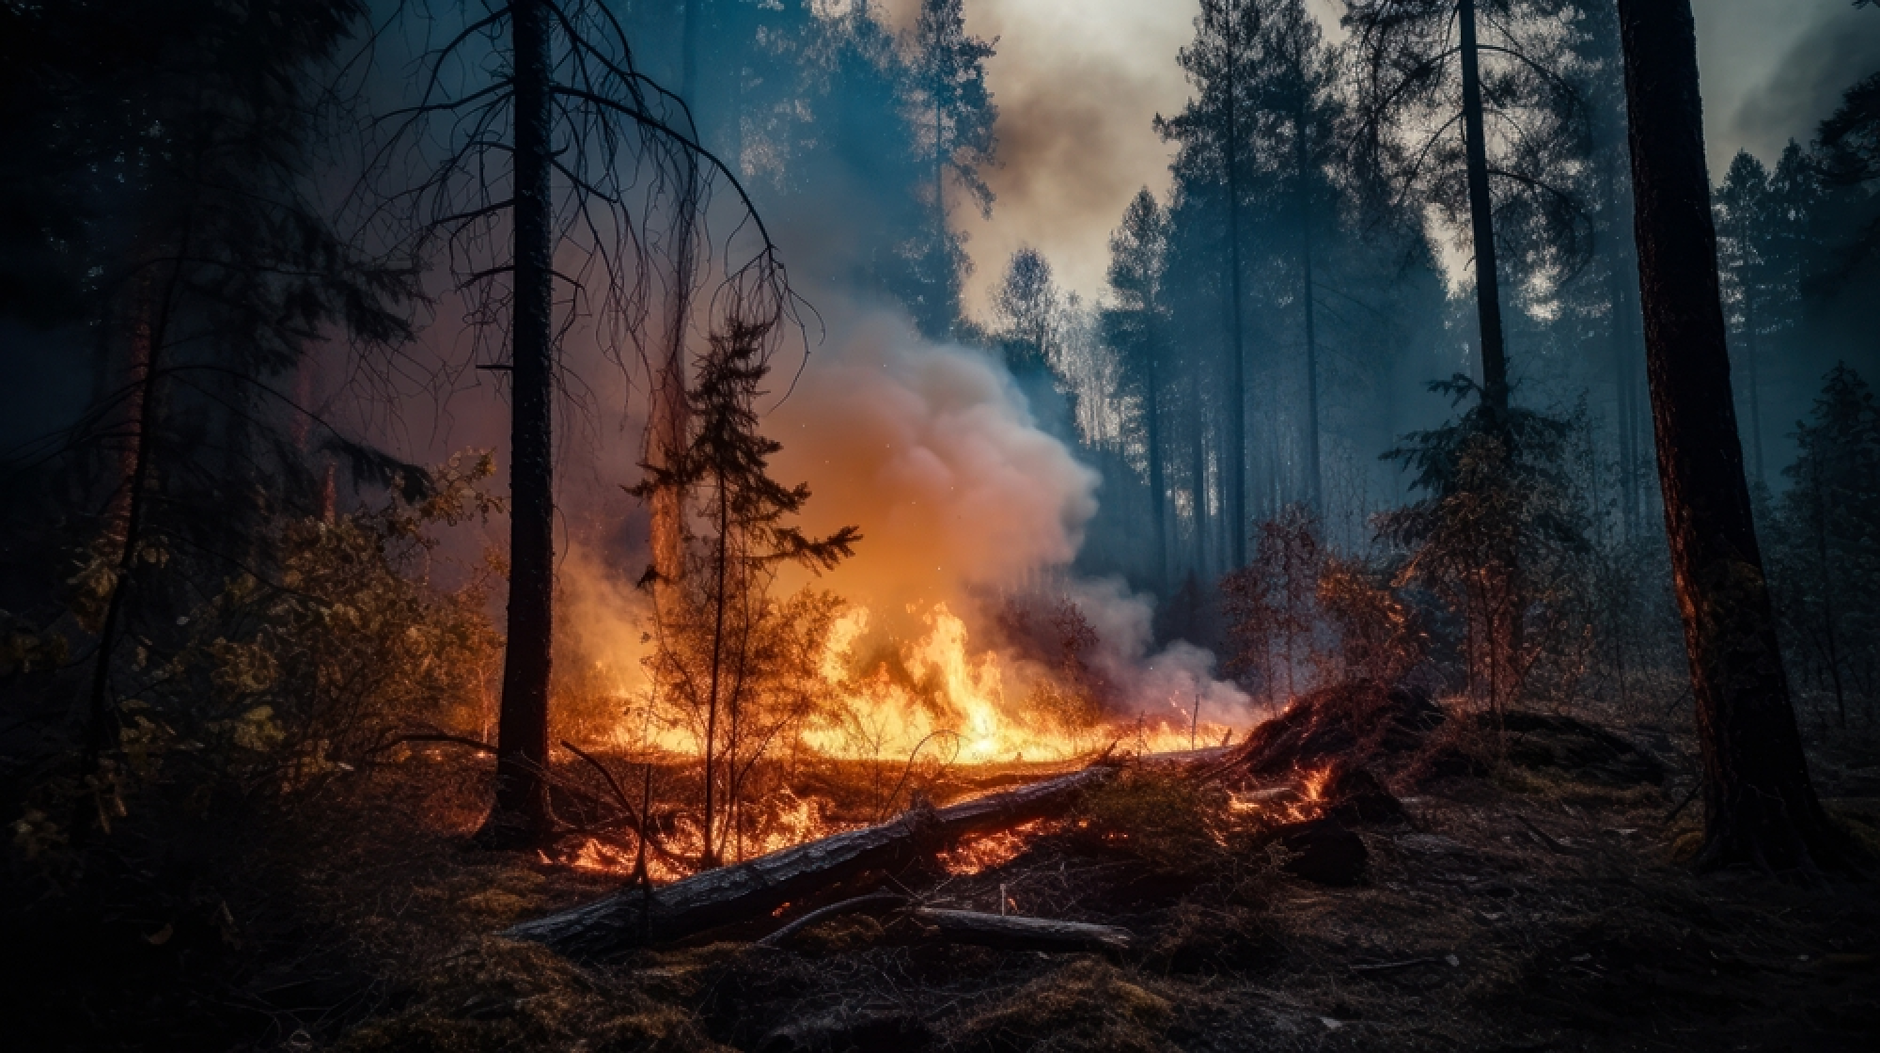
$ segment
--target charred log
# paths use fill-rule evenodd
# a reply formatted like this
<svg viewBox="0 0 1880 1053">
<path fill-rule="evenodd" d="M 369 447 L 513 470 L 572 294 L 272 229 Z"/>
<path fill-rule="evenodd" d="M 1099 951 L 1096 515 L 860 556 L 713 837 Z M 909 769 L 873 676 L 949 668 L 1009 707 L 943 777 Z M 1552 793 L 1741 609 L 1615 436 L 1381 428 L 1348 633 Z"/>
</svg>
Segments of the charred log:
<svg viewBox="0 0 1880 1053">
<path fill-rule="evenodd" d="M 732 866 L 706 871 L 655 890 L 623 889 L 600 900 L 512 927 L 502 935 L 539 942 L 572 959 L 600 959 L 633 947 L 674 941 L 714 928 L 753 919 L 870 873 L 892 871 L 934 854 L 965 837 L 1002 830 L 1066 811 L 1085 791 L 1111 778 L 1115 768 L 1095 766 L 1063 776 L 940 809 L 911 811 L 890 822 L 815 840 Z"/>
</svg>

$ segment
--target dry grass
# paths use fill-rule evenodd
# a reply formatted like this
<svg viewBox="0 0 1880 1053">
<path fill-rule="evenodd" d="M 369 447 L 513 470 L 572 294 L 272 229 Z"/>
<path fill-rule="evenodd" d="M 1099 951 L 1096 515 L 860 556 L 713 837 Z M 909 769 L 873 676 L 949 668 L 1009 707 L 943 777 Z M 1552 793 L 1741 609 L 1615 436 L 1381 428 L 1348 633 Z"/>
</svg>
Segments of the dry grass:
<svg viewBox="0 0 1880 1053">
<path fill-rule="evenodd" d="M 461 846 L 482 786 L 474 763 L 461 763 L 458 789 L 421 799 L 410 787 L 384 786 L 378 817 L 306 874 L 307 909 L 348 962 L 339 1010 L 288 1012 L 255 1048 L 448 1051 L 727 1049 L 752 1050 L 1445 1050 L 1868 1049 L 1880 1028 L 1880 908 L 1871 886 L 1803 890 L 1744 875 L 1695 879 L 1676 864 L 1677 843 L 1698 828 L 1692 809 L 1664 822 L 1687 783 L 1617 785 L 1547 764 L 1496 763 L 1486 778 L 1395 779 L 1412 823 L 1362 831 L 1370 865 L 1356 888 L 1326 889 L 1285 876 L 1272 849 L 1254 851 L 1217 793 L 1148 769 L 1132 771 L 1003 863 L 970 875 L 920 869 L 897 879 L 930 904 L 1125 925 L 1138 938 L 1122 956 L 1048 955 L 936 944 L 893 917 L 848 917 L 808 930 L 780 951 L 738 943 L 641 953 L 613 966 L 581 966 L 489 935 L 514 920 L 592 897 L 615 880 Z M 1880 752 L 1853 747 L 1817 766 L 1825 797 L 1863 836 L 1880 842 L 1880 794 L 1863 781 Z M 444 770 L 414 767 L 407 775 L 427 786 L 449 786 Z M 822 792 L 839 794 L 854 772 L 820 773 Z M 1026 772 L 967 773 L 953 778 L 1024 781 Z"/>
</svg>

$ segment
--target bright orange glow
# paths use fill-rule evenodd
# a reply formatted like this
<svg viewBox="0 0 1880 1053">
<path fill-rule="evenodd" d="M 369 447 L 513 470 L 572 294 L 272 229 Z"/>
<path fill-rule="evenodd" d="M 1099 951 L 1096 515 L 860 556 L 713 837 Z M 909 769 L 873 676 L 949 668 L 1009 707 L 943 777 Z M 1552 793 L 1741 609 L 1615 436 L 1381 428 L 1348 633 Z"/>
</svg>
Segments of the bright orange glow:
<svg viewBox="0 0 1880 1053">
<path fill-rule="evenodd" d="M 1160 715 L 1115 723 L 1076 726 L 1025 705 L 1031 687 L 1050 677 L 1034 667 L 1020 667 L 994 650 L 973 651 L 965 622 L 940 602 L 923 616 L 926 633 L 901 645 L 896 656 L 906 676 L 894 677 L 885 661 L 857 672 L 857 645 L 867 632 L 871 615 L 866 607 L 851 608 L 832 628 L 820 667 L 837 701 L 832 714 L 805 734 L 805 744 L 827 756 L 848 759 L 908 758 L 921 747 L 925 758 L 964 764 L 1068 760 L 1114 744 L 1127 752 L 1168 752 L 1218 743 L 1230 729 L 1210 721 L 1191 727 L 1185 711 L 1171 699 Z"/>
</svg>

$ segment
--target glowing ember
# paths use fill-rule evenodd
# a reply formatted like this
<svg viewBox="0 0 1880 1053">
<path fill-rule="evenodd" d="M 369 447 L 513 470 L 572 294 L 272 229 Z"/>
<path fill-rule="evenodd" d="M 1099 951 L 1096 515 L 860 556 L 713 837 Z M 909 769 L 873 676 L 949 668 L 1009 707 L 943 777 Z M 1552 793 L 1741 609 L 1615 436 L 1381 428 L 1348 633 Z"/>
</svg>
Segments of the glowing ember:
<svg viewBox="0 0 1880 1053">
<path fill-rule="evenodd" d="M 966 842 L 940 855 L 939 862 L 949 874 L 957 876 L 970 876 L 1001 865 L 1017 857 L 1046 824 L 1046 820 L 1035 820 L 1007 830 Z"/>
</svg>

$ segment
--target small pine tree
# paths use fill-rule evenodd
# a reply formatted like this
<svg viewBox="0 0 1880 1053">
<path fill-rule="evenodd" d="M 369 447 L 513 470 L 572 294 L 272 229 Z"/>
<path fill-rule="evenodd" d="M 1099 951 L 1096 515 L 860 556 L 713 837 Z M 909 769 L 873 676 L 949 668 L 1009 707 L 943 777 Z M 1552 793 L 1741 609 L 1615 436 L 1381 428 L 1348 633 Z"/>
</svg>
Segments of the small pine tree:
<svg viewBox="0 0 1880 1053">
<path fill-rule="evenodd" d="M 1839 725 L 1847 724 L 1847 698 L 1850 688 L 1868 697 L 1870 719 L 1876 672 L 1880 664 L 1880 540 L 1880 410 L 1866 381 L 1843 363 L 1828 373 L 1808 421 L 1800 422 L 1793 434 L 1801 454 L 1783 473 L 1793 482 L 1780 501 L 1778 540 L 1770 553 L 1779 609 L 1790 651 L 1800 650 L 1801 666 L 1833 693 Z"/>
<path fill-rule="evenodd" d="M 1519 407 L 1499 408 L 1478 397 L 1466 414 L 1438 428 L 1408 435 L 1405 444 L 1384 454 L 1414 472 L 1412 487 L 1427 496 L 1379 517 L 1380 536 L 1410 553 L 1397 584 L 1426 586 L 1462 618 L 1469 693 L 1496 713 L 1520 695 L 1528 670 L 1547 641 L 1533 630 L 1556 621 L 1568 599 L 1578 559 L 1590 551 L 1581 508 L 1565 463 L 1572 422 Z M 1474 381 L 1461 376 L 1431 386 L 1459 402 L 1481 393 Z"/>
<path fill-rule="evenodd" d="M 831 569 L 850 555 L 861 533 L 852 525 L 820 538 L 808 537 L 789 523 L 811 496 L 806 484 L 787 487 L 768 476 L 768 460 L 782 445 L 762 435 L 756 405 L 769 369 L 764 350 L 768 326 L 734 320 L 710 338 L 708 350 L 695 362 L 695 384 L 689 395 L 689 427 L 682 447 L 644 465 L 645 479 L 628 491 L 647 501 L 668 487 L 686 496 L 684 576 L 656 593 L 655 650 L 649 661 L 656 690 L 685 715 L 701 746 L 704 771 L 701 863 L 713 867 L 738 846 L 743 790 L 755 763 L 786 728 L 808 715 L 810 701 L 800 687 L 813 667 L 814 648 L 799 646 L 805 621 L 826 625 L 833 612 L 831 604 L 796 600 L 779 605 L 769 593 L 779 565 L 793 562 L 817 571 Z M 642 584 L 655 582 L 658 573 L 649 567 Z"/>
</svg>

